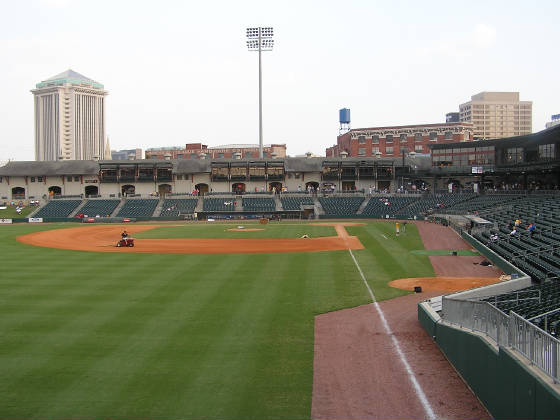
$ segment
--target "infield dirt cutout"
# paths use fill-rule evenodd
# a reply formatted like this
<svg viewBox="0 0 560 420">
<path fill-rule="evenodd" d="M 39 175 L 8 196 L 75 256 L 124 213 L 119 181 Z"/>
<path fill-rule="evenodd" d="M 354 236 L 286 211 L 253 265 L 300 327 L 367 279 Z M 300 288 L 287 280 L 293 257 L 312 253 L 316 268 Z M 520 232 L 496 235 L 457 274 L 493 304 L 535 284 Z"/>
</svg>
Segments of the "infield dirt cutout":
<svg viewBox="0 0 560 420">
<path fill-rule="evenodd" d="M 94 225 L 44 231 L 18 236 L 17 241 L 31 245 L 50 248 L 99 252 L 107 252 L 193 254 L 273 253 L 332 251 L 338 250 L 359 249 L 365 248 L 357 237 L 349 235 L 344 227 L 349 226 L 360 225 L 360 223 L 320 223 L 324 225 L 334 226 L 338 236 L 321 237 L 304 239 L 298 238 L 289 238 L 251 239 L 247 238 L 231 239 L 135 239 L 135 247 L 123 247 L 119 248 L 115 246 L 123 229 L 126 229 L 132 238 L 137 233 L 156 228 L 162 225 Z"/>
</svg>

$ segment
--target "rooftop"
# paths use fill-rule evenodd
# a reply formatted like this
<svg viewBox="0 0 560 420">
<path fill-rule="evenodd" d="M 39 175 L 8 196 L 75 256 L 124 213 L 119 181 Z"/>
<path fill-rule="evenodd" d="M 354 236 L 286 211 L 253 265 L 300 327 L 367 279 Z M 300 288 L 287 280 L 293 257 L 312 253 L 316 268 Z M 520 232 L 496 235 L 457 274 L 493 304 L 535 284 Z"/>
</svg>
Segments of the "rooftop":
<svg viewBox="0 0 560 420">
<path fill-rule="evenodd" d="M 52 86 L 61 86 L 67 83 L 74 85 L 83 86 L 93 87 L 101 89 L 105 89 L 103 85 L 85 76 L 70 69 L 66 70 L 66 71 L 49 78 L 37 84 L 36 83 L 36 88 L 40 88 Z"/>
</svg>

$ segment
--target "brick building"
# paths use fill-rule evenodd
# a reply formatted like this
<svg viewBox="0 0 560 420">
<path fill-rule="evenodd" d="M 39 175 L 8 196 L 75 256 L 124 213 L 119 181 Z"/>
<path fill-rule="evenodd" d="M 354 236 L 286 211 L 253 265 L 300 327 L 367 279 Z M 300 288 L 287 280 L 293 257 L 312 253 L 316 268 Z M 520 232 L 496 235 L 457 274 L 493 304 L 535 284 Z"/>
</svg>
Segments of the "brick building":
<svg viewBox="0 0 560 420">
<path fill-rule="evenodd" d="M 255 158 L 258 159 L 259 155 L 259 146 L 251 144 L 234 144 L 210 147 L 201 143 L 187 143 L 184 148 L 180 147 L 172 147 L 150 148 L 146 150 L 146 159 L 198 159 L 202 158 L 215 159 Z M 268 158 L 277 157 L 281 158 L 286 156 L 286 144 L 270 144 L 263 147 L 263 157 Z"/>
<path fill-rule="evenodd" d="M 435 144 L 472 141 L 473 137 L 473 123 L 442 123 L 436 124 L 412 125 L 353 129 L 337 137 L 337 144 L 326 149 L 326 157 L 337 157 L 345 154 L 349 157 L 387 157 L 400 156 L 404 150 L 405 153 L 413 152 L 421 154 L 430 153 L 429 146 Z"/>
</svg>

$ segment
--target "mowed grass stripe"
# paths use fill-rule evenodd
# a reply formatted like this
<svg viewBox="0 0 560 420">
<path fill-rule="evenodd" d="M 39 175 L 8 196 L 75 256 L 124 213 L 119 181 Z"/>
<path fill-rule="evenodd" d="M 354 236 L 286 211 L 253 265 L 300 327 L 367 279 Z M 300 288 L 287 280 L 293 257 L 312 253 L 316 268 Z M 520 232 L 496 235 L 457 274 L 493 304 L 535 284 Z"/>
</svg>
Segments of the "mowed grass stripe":
<svg viewBox="0 0 560 420">
<path fill-rule="evenodd" d="M 180 376 L 183 380 L 189 378 L 181 374 L 182 370 L 181 361 L 187 358 L 196 358 L 196 354 L 204 354 L 203 344 L 199 343 L 189 352 L 188 344 L 183 340 L 190 335 L 182 333 L 186 326 L 196 324 L 198 318 L 204 321 L 203 314 L 219 296 L 227 279 L 205 282 L 205 287 L 199 289 L 196 297 L 187 308 L 184 301 L 199 284 L 201 280 L 180 276 L 169 275 L 174 271 L 181 272 L 174 267 L 168 266 L 156 280 L 161 282 L 161 286 L 148 295 L 134 303 L 121 317 L 122 321 L 117 323 L 117 328 L 110 324 L 103 325 L 99 332 L 107 339 L 123 342 L 117 348 L 106 355 L 89 368 L 88 373 L 94 380 L 81 383 L 60 395 L 62 399 L 70 399 L 78 404 L 87 403 L 92 409 L 84 415 L 99 418 L 132 415 L 154 415 L 158 412 L 168 412 L 170 407 L 161 407 L 166 402 L 171 403 L 177 401 L 173 397 L 177 391 L 174 380 Z M 65 417 L 72 412 L 72 408 L 54 405 L 53 417 Z M 192 273 L 200 273 L 205 265 L 205 261 L 199 261 L 199 265 L 191 263 Z M 175 367 L 162 370 L 160 364 L 169 362 Z M 101 382 L 103 386 L 101 398 L 97 389 Z M 84 413 L 84 408 L 74 407 Z M 92 395 L 97 395 L 97 399 L 92 399 Z M 178 351 L 179 361 L 175 356 Z M 162 400 L 159 404 L 153 402 Z"/>
<path fill-rule="evenodd" d="M 19 380 L 12 385 L 15 390 L 24 386 L 26 390 L 25 394 L 27 415 L 32 416 L 34 412 L 34 406 L 28 401 L 33 401 L 38 404 L 37 408 L 48 412 L 47 406 L 57 402 L 56 395 L 72 386 L 75 381 L 83 380 L 84 376 L 80 375 L 87 367 L 122 343 L 127 343 L 121 339 L 124 334 L 118 334 L 118 324 L 116 320 L 125 317 L 125 313 L 130 306 L 142 306 L 141 311 L 145 314 L 150 312 L 143 301 L 151 294 L 157 293 L 157 288 L 130 288 L 127 292 L 133 294 L 132 299 L 122 299 L 115 302 L 113 309 L 107 308 L 103 311 L 99 311 L 92 308 L 83 313 L 77 314 L 61 327 L 54 323 L 55 327 L 45 336 L 49 339 L 39 343 L 31 343 L 27 349 L 22 349 L 21 355 L 33 354 L 33 363 L 27 363 L 27 370 L 20 367 L 19 372 Z M 100 332 L 104 326 L 109 326 L 115 332 L 115 340 L 109 340 L 107 336 L 103 336 Z M 54 404 L 60 409 L 69 409 L 69 413 L 81 407 L 74 407 L 70 404 Z M 127 330 L 129 335 L 132 330 L 130 324 Z M 138 327 L 142 328 L 142 322 L 137 322 Z M 37 337 L 44 337 L 47 330 Z M 8 365 L 15 366 L 13 359 Z M 120 358 L 126 361 L 126 356 Z M 3 359 L 2 366 L 6 366 Z M 129 301 L 128 305 L 122 303 Z M 10 389 L 4 390 L 9 393 Z"/>
</svg>

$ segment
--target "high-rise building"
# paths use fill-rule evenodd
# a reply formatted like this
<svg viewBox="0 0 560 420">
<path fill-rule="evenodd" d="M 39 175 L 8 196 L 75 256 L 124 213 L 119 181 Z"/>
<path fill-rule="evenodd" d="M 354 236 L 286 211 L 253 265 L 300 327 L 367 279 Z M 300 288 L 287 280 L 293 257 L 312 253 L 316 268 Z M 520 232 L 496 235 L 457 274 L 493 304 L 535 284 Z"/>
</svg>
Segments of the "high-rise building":
<svg viewBox="0 0 560 420">
<path fill-rule="evenodd" d="M 103 159 L 105 155 L 105 97 L 108 93 L 103 85 L 72 70 L 68 70 L 62 73 L 36 84 L 36 88 L 31 91 L 34 97 L 35 133 L 35 157 L 36 161 L 80 160 Z"/>
<path fill-rule="evenodd" d="M 474 126 L 474 139 L 495 139 L 530 134 L 532 133 L 532 101 L 519 101 L 519 92 L 482 92 L 471 97 L 471 101 L 464 103 L 459 106 L 461 122 L 471 122 Z"/>
</svg>

